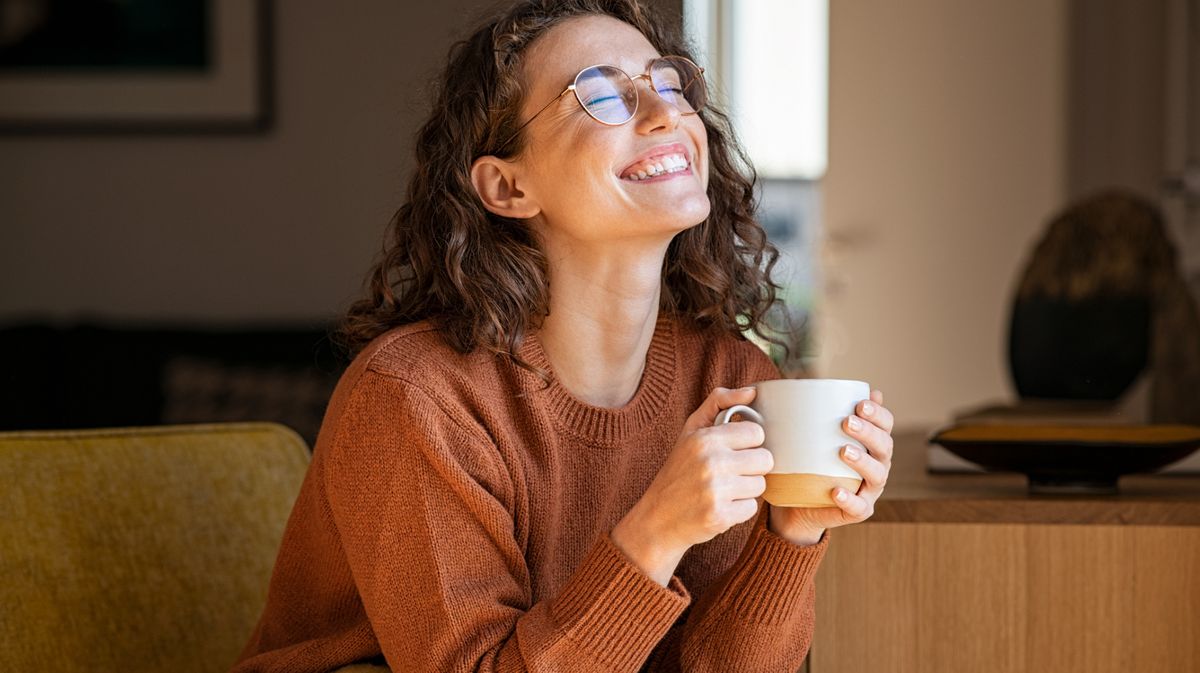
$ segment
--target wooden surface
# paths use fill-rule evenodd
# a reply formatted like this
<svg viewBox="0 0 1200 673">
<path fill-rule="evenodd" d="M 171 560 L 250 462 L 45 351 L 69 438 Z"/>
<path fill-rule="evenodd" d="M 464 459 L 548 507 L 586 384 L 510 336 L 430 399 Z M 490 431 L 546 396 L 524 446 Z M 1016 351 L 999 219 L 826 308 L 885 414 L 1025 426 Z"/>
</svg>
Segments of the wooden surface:
<svg viewBox="0 0 1200 673">
<path fill-rule="evenodd" d="M 925 434 L 900 434 L 890 481 L 872 520 L 831 531 L 831 545 L 817 577 L 817 625 L 809 660 L 809 673 L 937 673 L 1006 672 L 1103 673 L 1200 671 L 1200 477 L 1143 475 L 1122 479 L 1119 496 L 1029 496 L 1025 476 L 1013 474 L 927 474 Z"/>
<path fill-rule="evenodd" d="M 1113 496 L 1029 496 L 1026 476 L 1014 473 L 970 474 L 929 474 L 925 471 L 928 433 L 898 433 L 895 454 L 888 485 L 871 521 L 877 523 L 977 523 L 1200 526 L 1200 476 L 1156 475 L 1133 475 L 1122 478 L 1119 485 L 1120 494 Z"/>
<path fill-rule="evenodd" d="M 939 673 L 1054 671 L 1058 673 L 1102 673 L 1200 671 L 1200 528 L 1078 525 L 868 523 L 836 530 L 817 579 L 817 627 L 810 655 L 810 673 L 894 672 Z"/>
<path fill-rule="evenodd" d="M 938 436 L 947 439 L 973 441 L 1023 441 L 1056 442 L 1068 441 L 1134 445 L 1143 444 L 1183 444 L 1191 447 L 1200 435 L 1200 430 L 1193 426 L 1183 425 L 1088 426 L 1084 425 L 985 424 L 969 424 L 949 428 Z"/>
</svg>

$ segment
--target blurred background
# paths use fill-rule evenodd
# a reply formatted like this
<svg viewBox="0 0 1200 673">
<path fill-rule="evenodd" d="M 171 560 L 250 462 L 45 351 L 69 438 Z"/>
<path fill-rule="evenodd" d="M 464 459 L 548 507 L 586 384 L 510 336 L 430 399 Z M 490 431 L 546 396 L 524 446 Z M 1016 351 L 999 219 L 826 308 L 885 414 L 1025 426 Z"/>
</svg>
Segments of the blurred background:
<svg viewBox="0 0 1200 673">
<path fill-rule="evenodd" d="M 284 421 L 312 440 L 340 363 L 323 334 L 358 293 L 390 216 L 401 203 L 414 133 L 426 113 L 429 86 L 453 41 L 495 2 L 452 0 L 430 3 L 369 0 L 353 3 L 195 0 L 168 10 L 143 2 L 0 0 L 0 353 L 4 428 L 139 424 L 256 418 Z M 665 15 L 687 27 L 761 173 L 765 224 L 786 255 L 783 272 L 790 304 L 809 320 L 800 364 L 819 376 L 866 379 L 883 391 L 904 428 L 932 428 L 966 407 L 1016 398 L 1009 357 L 1010 319 L 1020 277 L 1051 220 L 1080 200 L 1113 187 L 1151 204 L 1160 211 L 1193 305 L 1200 290 L 1200 8 L 1195 0 L 654 0 Z M 1174 336 L 1189 349 L 1200 337 L 1177 328 Z"/>
</svg>

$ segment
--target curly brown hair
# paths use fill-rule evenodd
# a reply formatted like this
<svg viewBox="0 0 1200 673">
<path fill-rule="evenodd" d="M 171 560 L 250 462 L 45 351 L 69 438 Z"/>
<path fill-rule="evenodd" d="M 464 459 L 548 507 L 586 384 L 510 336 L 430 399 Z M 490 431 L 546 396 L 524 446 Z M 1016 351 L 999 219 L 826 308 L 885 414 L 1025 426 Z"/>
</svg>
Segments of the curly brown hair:
<svg viewBox="0 0 1200 673">
<path fill-rule="evenodd" d="M 682 38 L 635 0 L 525 0 L 479 27 L 466 39 L 453 45 L 430 115 L 416 137 L 416 167 L 407 187 L 407 200 L 393 217 L 381 257 L 369 272 L 367 296 L 352 304 L 340 327 L 340 339 L 351 355 L 390 328 L 426 319 L 433 321 L 453 348 L 466 354 L 480 347 L 509 356 L 528 369 L 515 355 L 524 335 L 548 313 L 549 301 L 546 260 L 525 221 L 498 216 L 486 210 L 472 185 L 470 171 L 473 161 L 484 154 L 506 158 L 519 155 L 524 147 L 524 134 L 516 134 L 525 87 L 522 75 L 522 57 L 537 38 L 566 19 L 589 15 L 609 15 L 638 29 L 660 54 L 682 55 L 696 60 Z M 734 137 L 727 115 L 709 105 L 699 113 L 709 136 L 710 176 L 707 191 L 712 210 L 705 221 L 678 234 L 671 242 L 664 262 L 661 312 L 738 335 L 748 329 L 779 345 L 766 326 L 767 313 L 777 302 L 778 285 L 770 277 L 779 254 L 755 219 L 754 170 Z"/>
</svg>

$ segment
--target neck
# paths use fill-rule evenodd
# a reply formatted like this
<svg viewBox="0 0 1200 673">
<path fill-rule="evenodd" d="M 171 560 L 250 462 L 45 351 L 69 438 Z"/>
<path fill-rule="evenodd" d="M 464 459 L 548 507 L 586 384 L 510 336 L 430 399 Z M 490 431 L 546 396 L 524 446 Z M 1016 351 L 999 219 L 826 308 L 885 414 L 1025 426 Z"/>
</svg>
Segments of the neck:
<svg viewBox="0 0 1200 673">
<path fill-rule="evenodd" d="M 608 245 L 599 250 L 585 245 L 547 245 L 550 287 L 550 313 L 545 319 L 539 334 L 543 348 L 560 384 L 578 399 L 595 406 L 613 408 L 625 405 L 637 393 L 658 316 L 663 261 L 669 241 L 658 244 L 629 245 L 617 250 Z"/>
</svg>

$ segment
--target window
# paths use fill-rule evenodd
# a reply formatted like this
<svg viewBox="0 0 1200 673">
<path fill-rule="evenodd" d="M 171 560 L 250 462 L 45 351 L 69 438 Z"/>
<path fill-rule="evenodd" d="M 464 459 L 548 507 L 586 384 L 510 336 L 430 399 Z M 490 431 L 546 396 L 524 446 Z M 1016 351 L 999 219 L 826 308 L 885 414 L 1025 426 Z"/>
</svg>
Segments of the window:
<svg viewBox="0 0 1200 673">
<path fill-rule="evenodd" d="M 694 43 L 712 87 L 715 104 L 730 113 L 737 134 L 758 172 L 760 205 L 759 219 L 782 255 L 775 277 L 784 285 L 784 300 L 795 321 L 809 317 L 817 297 L 820 196 L 819 185 L 827 164 L 828 82 L 828 0 L 684 0 L 685 30 Z M 813 355 L 807 329 L 803 331 L 785 368 L 808 366 Z"/>
</svg>

